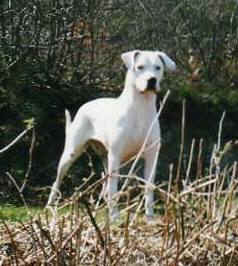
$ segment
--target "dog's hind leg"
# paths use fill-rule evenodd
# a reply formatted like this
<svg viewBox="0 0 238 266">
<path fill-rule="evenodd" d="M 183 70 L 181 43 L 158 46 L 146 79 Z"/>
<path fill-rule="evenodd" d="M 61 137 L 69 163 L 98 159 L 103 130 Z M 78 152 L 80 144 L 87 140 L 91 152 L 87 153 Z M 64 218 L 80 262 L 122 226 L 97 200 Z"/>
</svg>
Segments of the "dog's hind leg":
<svg viewBox="0 0 238 266">
<path fill-rule="evenodd" d="M 88 139 L 86 132 L 89 132 L 88 121 L 83 117 L 74 123 L 71 124 L 70 114 L 66 111 L 66 133 L 65 146 L 58 165 L 57 172 L 57 177 L 51 189 L 51 192 L 48 201 L 47 206 L 53 205 L 56 201 L 57 198 L 60 198 L 60 191 L 59 189 L 63 179 L 69 169 L 73 163 L 82 153 L 85 145 Z"/>
<path fill-rule="evenodd" d="M 80 156 L 81 153 L 76 156 L 72 155 L 69 153 L 64 151 L 59 162 L 57 172 L 57 177 L 51 189 L 51 192 L 48 201 L 47 205 L 49 206 L 54 204 L 55 203 L 57 198 L 60 198 L 60 191 L 59 189 L 63 179 L 70 167 L 76 159 L 76 158 Z"/>
</svg>

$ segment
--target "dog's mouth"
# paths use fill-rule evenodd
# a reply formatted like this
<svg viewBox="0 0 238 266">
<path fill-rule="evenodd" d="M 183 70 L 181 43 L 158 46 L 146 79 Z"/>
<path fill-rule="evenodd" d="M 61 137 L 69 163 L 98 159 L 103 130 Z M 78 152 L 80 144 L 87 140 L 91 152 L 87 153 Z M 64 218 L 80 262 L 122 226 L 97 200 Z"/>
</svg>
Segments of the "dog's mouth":
<svg viewBox="0 0 238 266">
<path fill-rule="evenodd" d="M 146 91 L 153 92 L 157 93 L 156 92 L 156 88 L 154 87 L 150 87 L 148 88 L 147 86 Z"/>
<path fill-rule="evenodd" d="M 140 92 L 143 94 L 148 93 L 152 93 L 157 94 L 157 89 L 155 88 L 147 88 L 142 91 Z"/>
</svg>

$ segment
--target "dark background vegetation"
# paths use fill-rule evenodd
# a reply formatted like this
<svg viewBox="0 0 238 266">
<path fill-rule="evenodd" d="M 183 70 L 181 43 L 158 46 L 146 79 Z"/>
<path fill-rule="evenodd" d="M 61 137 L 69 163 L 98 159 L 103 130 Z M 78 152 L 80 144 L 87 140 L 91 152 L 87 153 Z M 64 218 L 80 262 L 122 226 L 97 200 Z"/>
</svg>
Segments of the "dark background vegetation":
<svg viewBox="0 0 238 266">
<path fill-rule="evenodd" d="M 211 152 L 216 141 L 219 121 L 224 110 L 226 111 L 222 139 L 223 143 L 229 140 L 238 138 L 238 4 L 231 0 L 99 0 L 2 0 L 0 6 L 0 148 L 7 146 L 34 118 L 36 139 L 32 155 L 32 164 L 29 178 L 23 192 L 25 196 L 39 202 L 41 198 L 45 200 L 49 190 L 43 188 L 52 184 L 55 178 L 57 165 L 64 143 L 64 109 L 68 108 L 73 115 L 84 102 L 103 96 L 118 96 L 123 88 L 125 70 L 120 59 L 120 53 L 133 49 L 163 50 L 176 61 L 178 69 L 175 74 L 166 76 L 160 98 L 164 95 L 168 88 L 172 91 L 161 117 L 161 125 L 163 137 L 163 145 L 157 175 L 166 180 L 168 173 L 168 164 L 177 162 L 180 144 L 180 130 L 182 107 L 182 101 L 186 99 L 186 116 L 184 164 L 185 165 L 192 138 L 196 139 L 197 150 L 200 138 L 204 139 L 203 157 L 205 165 L 207 156 Z M 15 187 L 5 173 L 10 172 L 20 187 L 23 184 L 29 164 L 29 151 L 32 139 L 31 131 L 9 151 L 0 154 L 0 201 L 19 200 Z M 80 160 L 65 182 L 64 191 L 72 192 L 72 188 L 78 185 L 83 177 L 89 177 L 91 161 L 100 169 L 100 160 L 93 154 L 86 154 Z M 238 160 L 234 150 L 228 160 Z"/>
</svg>

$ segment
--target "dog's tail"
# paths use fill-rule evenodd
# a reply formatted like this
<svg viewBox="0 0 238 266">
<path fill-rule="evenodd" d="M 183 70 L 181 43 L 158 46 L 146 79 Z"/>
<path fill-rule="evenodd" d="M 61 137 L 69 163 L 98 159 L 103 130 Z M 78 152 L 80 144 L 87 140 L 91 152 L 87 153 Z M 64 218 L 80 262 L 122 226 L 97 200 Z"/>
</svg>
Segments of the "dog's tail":
<svg viewBox="0 0 238 266">
<path fill-rule="evenodd" d="M 65 134 L 67 135 L 69 128 L 71 124 L 71 116 L 68 110 L 66 108 L 65 113 L 65 124 L 66 122 L 65 127 Z"/>
</svg>

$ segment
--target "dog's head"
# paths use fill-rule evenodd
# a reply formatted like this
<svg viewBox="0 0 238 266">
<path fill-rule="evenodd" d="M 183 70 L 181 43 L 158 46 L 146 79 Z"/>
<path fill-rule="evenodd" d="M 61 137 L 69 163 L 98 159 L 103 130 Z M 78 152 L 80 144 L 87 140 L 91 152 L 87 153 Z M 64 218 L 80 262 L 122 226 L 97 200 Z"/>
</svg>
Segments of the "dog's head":
<svg viewBox="0 0 238 266">
<path fill-rule="evenodd" d="M 164 72 L 167 69 L 173 72 L 176 68 L 176 65 L 174 61 L 168 57 L 165 53 L 157 51 L 145 51 L 135 50 L 129 52 L 123 53 L 121 57 L 123 61 L 128 69 L 128 73 L 130 74 L 130 81 L 134 87 L 143 93 L 149 91 L 158 92 L 160 89 L 160 81 L 162 80 Z"/>
</svg>

